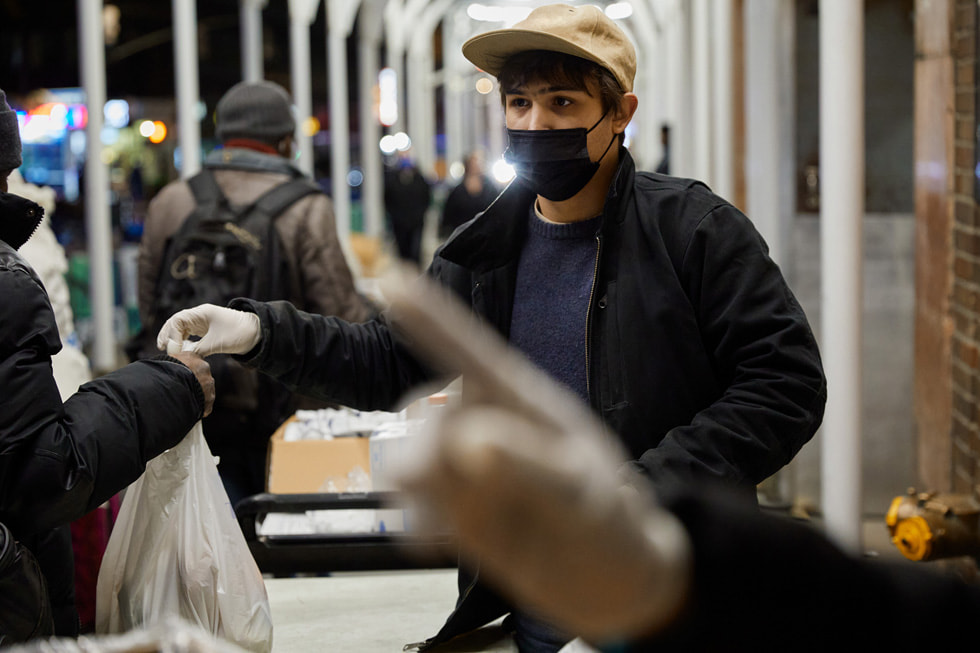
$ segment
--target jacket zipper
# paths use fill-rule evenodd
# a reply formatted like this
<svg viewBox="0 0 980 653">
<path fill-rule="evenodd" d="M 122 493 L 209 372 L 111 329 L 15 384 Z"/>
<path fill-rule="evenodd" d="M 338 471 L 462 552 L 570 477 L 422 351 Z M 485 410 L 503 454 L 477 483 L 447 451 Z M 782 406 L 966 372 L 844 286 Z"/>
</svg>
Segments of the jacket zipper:
<svg viewBox="0 0 980 653">
<path fill-rule="evenodd" d="M 601 238 L 598 234 L 595 239 L 597 244 L 593 275 L 593 279 L 589 298 L 586 318 L 585 347 L 586 381 L 587 395 L 591 402 L 591 342 L 590 331 L 593 309 L 593 303 L 597 284 L 601 247 Z"/>
</svg>

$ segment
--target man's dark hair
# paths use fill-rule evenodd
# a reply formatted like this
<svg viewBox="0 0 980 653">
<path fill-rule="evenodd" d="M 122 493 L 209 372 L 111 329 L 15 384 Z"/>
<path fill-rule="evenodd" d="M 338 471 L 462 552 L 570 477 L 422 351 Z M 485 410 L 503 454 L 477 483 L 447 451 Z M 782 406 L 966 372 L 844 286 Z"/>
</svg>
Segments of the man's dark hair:
<svg viewBox="0 0 980 653">
<path fill-rule="evenodd" d="M 543 50 L 533 50 L 518 53 L 508 58 L 497 75 L 502 103 L 508 90 L 523 86 L 531 81 L 543 81 L 547 83 L 582 90 L 592 95 L 593 89 L 597 89 L 604 113 L 619 106 L 625 94 L 618 82 L 611 72 L 594 62 L 568 54 Z"/>
</svg>

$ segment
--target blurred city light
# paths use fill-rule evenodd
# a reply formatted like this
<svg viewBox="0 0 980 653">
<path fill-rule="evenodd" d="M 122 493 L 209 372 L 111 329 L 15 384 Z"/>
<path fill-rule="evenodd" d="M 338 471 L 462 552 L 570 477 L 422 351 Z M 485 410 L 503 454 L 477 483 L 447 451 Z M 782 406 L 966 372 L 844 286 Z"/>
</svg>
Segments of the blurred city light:
<svg viewBox="0 0 980 653">
<path fill-rule="evenodd" d="M 384 154 L 389 155 L 393 154 L 397 151 L 407 151 L 411 146 L 411 138 L 404 132 L 399 132 L 392 135 L 386 135 L 381 138 L 379 144 L 381 150 Z"/>
<path fill-rule="evenodd" d="M 306 136 L 311 137 L 320 131 L 321 125 L 320 121 L 315 116 L 311 116 L 304 121 L 303 126 L 303 132 Z"/>
<path fill-rule="evenodd" d="M 491 93 L 493 89 L 493 82 L 490 78 L 486 77 L 480 77 L 476 82 L 475 86 L 477 91 L 481 94 L 485 95 Z"/>
<path fill-rule="evenodd" d="M 359 187 L 363 182 L 364 177 L 362 171 L 356 168 L 352 168 L 348 173 L 347 178 L 348 184 L 352 187 Z"/>
<path fill-rule="evenodd" d="M 449 172 L 450 176 L 454 179 L 458 179 L 462 177 L 465 172 L 465 168 L 464 164 L 460 161 L 455 161 L 450 165 Z"/>
<path fill-rule="evenodd" d="M 103 113 L 106 126 L 116 128 L 121 128 L 127 126 L 130 120 L 130 112 L 129 103 L 125 100 L 116 99 L 105 102 Z"/>
<path fill-rule="evenodd" d="M 167 133 L 166 125 L 161 121 L 154 121 L 153 124 L 154 130 L 148 138 L 153 144 L 159 144 L 165 140 Z"/>
<path fill-rule="evenodd" d="M 498 183 L 507 183 L 513 179 L 515 175 L 514 168 L 502 158 L 493 164 L 491 169 L 494 177 Z"/>
<path fill-rule="evenodd" d="M 154 133 L 155 127 L 153 121 L 145 120 L 139 124 L 139 132 L 142 137 L 148 138 Z"/>
</svg>

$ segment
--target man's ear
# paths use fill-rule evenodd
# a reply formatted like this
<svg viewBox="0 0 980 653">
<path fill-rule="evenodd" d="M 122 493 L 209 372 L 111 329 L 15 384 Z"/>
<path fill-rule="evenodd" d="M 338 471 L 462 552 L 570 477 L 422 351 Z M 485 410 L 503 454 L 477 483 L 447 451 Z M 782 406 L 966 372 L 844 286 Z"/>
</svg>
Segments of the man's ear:
<svg viewBox="0 0 980 653">
<path fill-rule="evenodd" d="M 625 94 L 616 109 L 613 117 L 612 126 L 614 133 L 623 133 L 635 113 L 638 106 L 638 99 L 636 95 L 630 92 Z"/>
</svg>

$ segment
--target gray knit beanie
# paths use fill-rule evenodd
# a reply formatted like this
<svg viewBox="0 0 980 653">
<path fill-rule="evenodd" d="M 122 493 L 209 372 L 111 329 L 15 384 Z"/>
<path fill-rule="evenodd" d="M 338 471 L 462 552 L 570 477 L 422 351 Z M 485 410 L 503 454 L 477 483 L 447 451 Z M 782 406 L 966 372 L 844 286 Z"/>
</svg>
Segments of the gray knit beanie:
<svg viewBox="0 0 980 653">
<path fill-rule="evenodd" d="M 21 150 L 21 143 L 16 113 L 7 105 L 5 92 L 0 88 L 0 170 L 12 170 L 20 167 L 22 163 Z"/>
<path fill-rule="evenodd" d="M 229 89 L 218 102 L 216 109 L 216 137 L 222 141 L 237 138 L 246 138 L 273 145 L 277 144 L 282 138 L 294 132 L 296 125 L 292 111 L 290 98 L 286 90 L 279 85 L 268 81 L 240 82 Z"/>
</svg>

